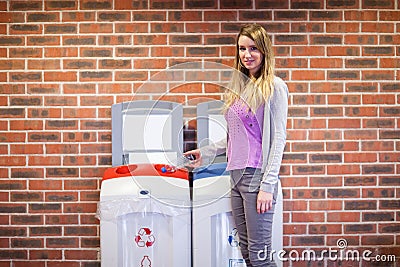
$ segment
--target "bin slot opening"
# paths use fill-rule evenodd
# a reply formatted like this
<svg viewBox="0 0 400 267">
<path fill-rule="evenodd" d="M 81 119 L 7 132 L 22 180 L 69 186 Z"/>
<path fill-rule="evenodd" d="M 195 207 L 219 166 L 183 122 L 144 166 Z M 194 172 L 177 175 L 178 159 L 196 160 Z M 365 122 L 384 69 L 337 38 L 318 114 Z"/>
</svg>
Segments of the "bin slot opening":
<svg viewBox="0 0 400 267">
<path fill-rule="evenodd" d="M 119 174 L 128 174 L 134 171 L 137 167 L 137 165 L 134 165 L 132 164 L 127 166 L 128 165 L 117 167 L 116 169 L 116 173 Z"/>
</svg>

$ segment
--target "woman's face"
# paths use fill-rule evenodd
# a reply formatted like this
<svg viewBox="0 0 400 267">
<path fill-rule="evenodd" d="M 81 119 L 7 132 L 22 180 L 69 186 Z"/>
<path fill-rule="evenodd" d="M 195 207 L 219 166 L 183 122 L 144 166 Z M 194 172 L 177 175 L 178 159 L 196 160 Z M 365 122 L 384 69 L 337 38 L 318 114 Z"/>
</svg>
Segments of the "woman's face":
<svg viewBox="0 0 400 267">
<path fill-rule="evenodd" d="M 262 53 L 257 48 L 254 41 L 248 37 L 243 35 L 238 38 L 239 55 L 241 62 L 249 71 L 250 75 L 255 75 L 260 69 L 262 65 L 262 62 L 264 58 Z"/>
</svg>

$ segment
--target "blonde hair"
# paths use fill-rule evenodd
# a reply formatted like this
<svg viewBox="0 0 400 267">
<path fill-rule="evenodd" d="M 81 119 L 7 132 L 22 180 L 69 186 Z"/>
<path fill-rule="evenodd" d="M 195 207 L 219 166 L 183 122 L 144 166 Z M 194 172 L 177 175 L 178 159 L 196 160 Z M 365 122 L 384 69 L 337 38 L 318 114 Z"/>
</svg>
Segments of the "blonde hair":
<svg viewBox="0 0 400 267">
<path fill-rule="evenodd" d="M 246 24 L 240 30 L 236 42 L 236 55 L 234 63 L 234 72 L 224 97 L 225 102 L 224 111 L 225 113 L 233 103 L 236 100 L 240 98 L 248 105 L 249 109 L 255 113 L 258 107 L 267 100 L 272 95 L 274 90 L 273 86 L 274 72 L 274 59 L 271 41 L 265 29 L 261 26 L 257 24 Z M 263 54 L 263 58 L 260 69 L 255 77 L 250 77 L 249 70 L 242 65 L 239 55 L 239 48 L 238 41 L 241 36 L 245 36 L 253 40 L 257 49 Z"/>
</svg>

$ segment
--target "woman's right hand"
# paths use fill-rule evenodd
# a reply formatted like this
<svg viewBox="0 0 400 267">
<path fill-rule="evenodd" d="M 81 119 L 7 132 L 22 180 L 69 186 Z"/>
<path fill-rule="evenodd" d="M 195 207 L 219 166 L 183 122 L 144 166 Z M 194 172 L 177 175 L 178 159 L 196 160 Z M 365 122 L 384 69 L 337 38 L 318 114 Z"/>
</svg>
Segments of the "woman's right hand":
<svg viewBox="0 0 400 267">
<path fill-rule="evenodd" d="M 187 166 L 194 168 L 200 167 L 202 162 L 201 154 L 200 149 L 196 149 L 194 150 L 188 151 L 182 154 L 185 156 L 193 155 L 195 159 L 191 161 L 191 163 Z"/>
</svg>

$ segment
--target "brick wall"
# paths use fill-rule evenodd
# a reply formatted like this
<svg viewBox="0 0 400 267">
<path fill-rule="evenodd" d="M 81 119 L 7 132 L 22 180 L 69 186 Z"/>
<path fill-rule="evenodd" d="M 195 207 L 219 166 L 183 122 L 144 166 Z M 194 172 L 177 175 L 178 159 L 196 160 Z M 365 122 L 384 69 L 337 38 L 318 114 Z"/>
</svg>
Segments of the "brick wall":
<svg viewBox="0 0 400 267">
<path fill-rule="evenodd" d="M 98 266 L 99 224 L 95 216 L 102 174 L 111 164 L 111 137 L 110 106 L 114 103 L 136 99 L 160 98 L 184 103 L 186 120 L 193 118 L 195 104 L 203 97 L 220 99 L 218 86 L 195 83 L 171 91 L 161 82 L 145 90 L 139 90 L 145 81 L 157 73 L 182 62 L 209 61 L 231 65 L 233 61 L 235 36 L 240 25 L 249 22 L 263 23 L 270 32 L 276 52 L 277 74 L 287 82 L 290 92 L 290 107 L 288 123 L 288 141 L 281 173 L 284 190 L 284 245 L 287 250 L 311 248 L 319 250 L 335 247 L 338 239 L 344 237 L 352 248 L 372 250 L 376 254 L 400 255 L 400 130 L 400 85 L 399 81 L 400 1 L 396 0 L 328 0 L 248 0 L 244 1 L 150 0 L 121 0 L 2 1 L 0 6 L 0 266 L 44 266 Z M 195 123 L 190 122 L 186 128 L 187 147 L 193 147 Z M 293 266 L 306 266 L 304 262 L 296 262 Z M 329 266 L 340 266 L 330 260 Z M 356 261 L 347 266 L 359 266 Z M 362 266 L 374 266 L 364 261 Z M 322 266 L 315 262 L 308 266 Z"/>
</svg>

